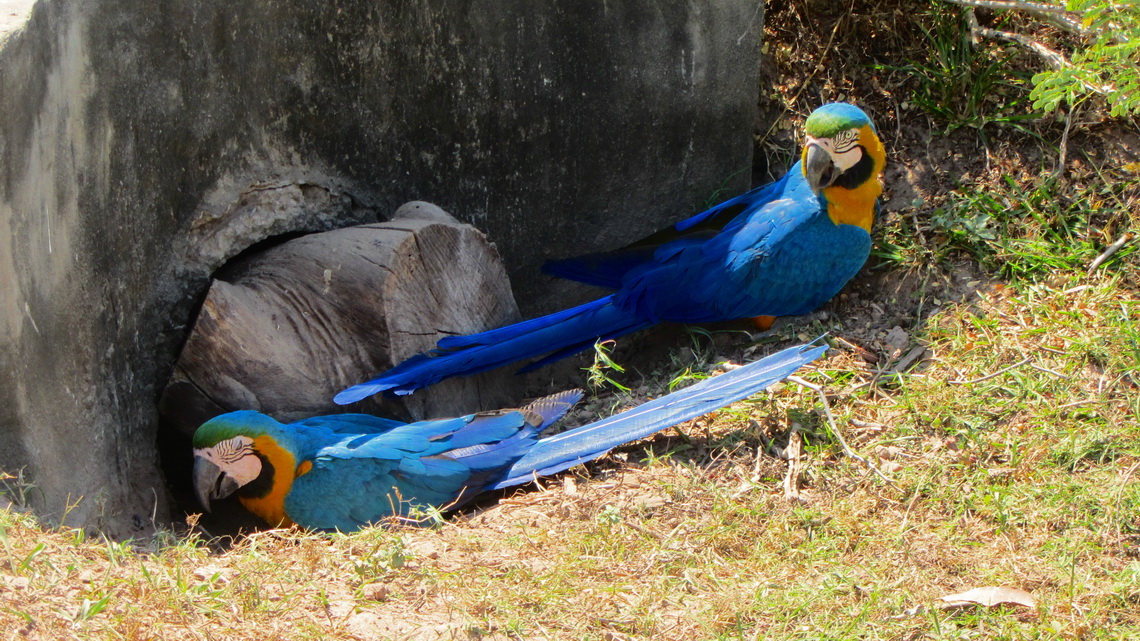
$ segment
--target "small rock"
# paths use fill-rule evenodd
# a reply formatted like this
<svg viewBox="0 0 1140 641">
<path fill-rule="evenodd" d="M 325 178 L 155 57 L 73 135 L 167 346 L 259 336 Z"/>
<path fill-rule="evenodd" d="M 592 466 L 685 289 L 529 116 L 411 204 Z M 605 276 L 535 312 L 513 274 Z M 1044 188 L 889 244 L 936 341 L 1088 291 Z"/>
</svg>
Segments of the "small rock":
<svg viewBox="0 0 1140 641">
<path fill-rule="evenodd" d="M 889 474 L 900 472 L 903 468 L 903 466 L 897 462 L 888 460 L 881 463 L 880 468 L 882 472 Z"/>
<path fill-rule="evenodd" d="M 390 594 L 390 590 L 386 584 L 374 583 L 362 586 L 362 594 L 364 599 L 372 601 L 383 602 L 389 598 Z"/>
</svg>

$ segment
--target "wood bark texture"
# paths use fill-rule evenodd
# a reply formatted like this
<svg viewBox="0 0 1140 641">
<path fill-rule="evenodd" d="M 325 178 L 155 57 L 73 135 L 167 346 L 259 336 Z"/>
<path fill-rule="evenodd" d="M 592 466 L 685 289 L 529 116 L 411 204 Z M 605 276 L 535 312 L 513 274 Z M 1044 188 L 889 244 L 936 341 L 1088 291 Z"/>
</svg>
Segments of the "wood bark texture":
<svg viewBox="0 0 1140 641">
<path fill-rule="evenodd" d="M 453 416 L 518 402 L 518 384 L 511 369 L 445 381 L 409 396 L 392 399 L 371 398 L 343 409 L 330 401 L 335 392 L 362 381 L 415 354 L 430 350 L 442 335 L 471 333 L 518 321 L 518 312 L 504 268 L 494 248 L 476 228 L 460 223 L 432 204 L 414 202 L 401 207 L 392 221 L 303 236 L 236 261 L 219 272 L 210 289 L 162 398 L 161 409 L 166 424 L 189 436 L 202 421 L 224 411 L 253 408 L 284 421 L 325 413 L 360 411 L 407 419 Z"/>
</svg>

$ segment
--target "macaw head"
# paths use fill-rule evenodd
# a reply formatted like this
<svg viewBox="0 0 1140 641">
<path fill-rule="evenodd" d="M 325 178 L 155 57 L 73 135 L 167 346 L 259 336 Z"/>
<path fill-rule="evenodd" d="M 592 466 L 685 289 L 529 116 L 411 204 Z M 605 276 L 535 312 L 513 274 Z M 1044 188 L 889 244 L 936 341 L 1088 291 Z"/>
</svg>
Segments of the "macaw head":
<svg viewBox="0 0 1140 641">
<path fill-rule="evenodd" d="M 885 150 L 869 117 L 859 108 L 846 103 L 831 103 L 819 107 L 810 115 L 805 124 L 806 139 L 802 155 L 802 170 L 811 189 L 826 198 L 839 212 L 832 212 L 833 216 L 846 214 L 851 220 L 836 221 L 858 224 L 869 229 L 875 201 L 883 191 L 877 178 L 885 166 L 886 158 Z"/>
<path fill-rule="evenodd" d="M 293 474 L 284 475 L 276 474 L 278 470 L 294 471 L 296 458 L 292 451 L 291 440 L 282 424 L 263 414 L 253 411 L 237 411 L 218 416 L 201 425 L 195 433 L 193 440 L 195 461 L 193 474 L 196 495 L 205 510 L 209 511 L 211 501 L 222 499 L 240 490 L 251 498 L 261 498 L 280 491 L 280 475 L 292 480 Z"/>
</svg>

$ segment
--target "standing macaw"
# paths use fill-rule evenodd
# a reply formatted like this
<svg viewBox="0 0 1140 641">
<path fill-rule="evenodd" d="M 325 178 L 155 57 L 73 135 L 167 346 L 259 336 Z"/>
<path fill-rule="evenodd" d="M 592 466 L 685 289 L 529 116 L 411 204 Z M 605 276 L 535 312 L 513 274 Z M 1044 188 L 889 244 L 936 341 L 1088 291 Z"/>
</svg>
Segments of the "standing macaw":
<svg viewBox="0 0 1140 641">
<path fill-rule="evenodd" d="M 586 349 L 597 341 L 617 337 L 661 322 L 698 323 L 804 314 L 828 301 L 855 275 L 868 258 L 871 246 L 870 230 L 882 188 L 878 178 L 885 165 L 885 151 L 867 114 L 851 104 L 831 103 L 816 109 L 805 122 L 806 138 L 801 160 L 780 180 L 744 194 L 614 252 L 588 255 L 547 264 L 548 273 L 616 290 L 608 296 L 561 312 L 473 335 L 442 338 L 434 351 L 412 357 L 374 379 L 339 392 L 334 401 L 345 405 L 380 392 L 407 394 L 451 376 L 472 374 L 543 354 L 549 355 L 524 369 L 532 368 Z"/>
<path fill-rule="evenodd" d="M 252 410 L 221 414 L 200 426 L 194 436 L 194 483 L 197 496 L 207 511 L 211 501 L 235 493 L 244 507 L 273 526 L 297 525 L 313 529 L 351 531 L 393 515 L 406 516 L 416 507 L 455 508 L 484 491 L 525 484 L 539 475 L 552 474 L 601 456 L 614 447 L 699 416 L 756 393 L 821 355 L 827 347 L 796 346 L 643 404 L 635 409 L 540 440 L 538 434 L 561 416 L 582 396 L 577 390 L 540 399 L 522 409 L 482 412 L 458 418 L 405 423 L 361 414 L 330 415 L 284 424 Z"/>
</svg>

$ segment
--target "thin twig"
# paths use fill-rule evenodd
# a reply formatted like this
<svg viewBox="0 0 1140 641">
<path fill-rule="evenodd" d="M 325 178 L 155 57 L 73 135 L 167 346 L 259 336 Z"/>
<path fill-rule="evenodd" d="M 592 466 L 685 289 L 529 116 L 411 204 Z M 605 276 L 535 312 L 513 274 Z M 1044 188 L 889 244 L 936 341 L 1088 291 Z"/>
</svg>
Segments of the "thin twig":
<svg viewBox="0 0 1140 641">
<path fill-rule="evenodd" d="M 1083 284 L 1061 291 L 1062 296 L 1066 296 L 1083 291 L 1091 288 L 1091 285 L 1087 284 Z M 1053 351 L 1057 353 L 1065 353 L 1058 350 L 1053 349 L 1048 347 L 1043 346 L 1041 348 L 1049 351 Z"/>
<path fill-rule="evenodd" d="M 806 388 L 814 391 L 820 396 L 828 423 L 832 433 L 836 437 L 847 456 L 859 462 L 870 469 L 878 476 L 895 489 L 900 489 L 894 482 L 866 459 L 853 451 L 842 435 L 837 426 L 826 395 L 822 387 L 795 376 L 789 376 L 786 380 L 796 383 Z"/>
<path fill-rule="evenodd" d="M 750 426 L 755 429 L 758 436 L 762 443 L 764 452 L 772 452 L 773 441 L 767 437 L 762 428 L 755 420 L 750 420 Z M 758 472 L 758 467 L 759 463 L 757 461 L 757 474 Z M 759 455 L 756 460 L 759 461 Z"/>
<path fill-rule="evenodd" d="M 967 381 L 946 381 L 952 385 L 970 385 L 985 381 L 1005 373 L 1022 366 L 1028 363 L 1032 360 L 1031 357 L 1027 357 L 1014 364 L 1002 369 L 976 379 L 974 379 Z"/>
<path fill-rule="evenodd" d="M 1044 59 L 1049 66 L 1056 70 L 1060 70 L 1070 67 L 1071 64 L 1063 54 L 1046 46 L 1040 42 L 1022 34 L 998 30 L 978 26 L 977 33 L 984 37 L 1003 39 L 1017 43 L 1035 52 Z M 1103 88 L 1098 88 L 1086 82 L 1081 81 L 1086 87 L 1099 93 L 1104 93 Z"/>
<path fill-rule="evenodd" d="M 1091 264 L 1088 270 L 1088 274 L 1090 275 L 1112 256 L 1116 253 L 1133 238 L 1133 234 L 1129 232 L 1124 234 L 1119 238 L 1095 259 Z"/>
<path fill-rule="evenodd" d="M 1071 62 L 1060 52 L 1050 48 L 1039 41 L 1019 33 L 991 29 L 980 25 L 973 11 L 974 6 L 987 6 L 980 0 L 948 0 L 952 2 L 967 7 L 965 14 L 971 30 L 971 38 L 976 47 L 980 42 L 980 37 L 1001 39 L 1014 42 L 1037 53 L 1049 66 L 1058 71 L 1071 67 Z M 1087 36 L 1091 34 L 1090 30 L 1084 28 L 1082 23 L 1062 13 L 1034 11 L 1029 4 L 1017 2 L 1008 2 L 1007 9 L 1022 9 L 1050 22 L 1065 30 Z M 1096 86 L 1083 79 L 1077 79 L 1086 90 L 1101 95 L 1107 95 L 1112 89 L 1108 86 Z"/>
<path fill-rule="evenodd" d="M 1044 13 L 1052 14 L 1056 13 L 1065 14 L 1066 12 L 1063 8 L 1055 5 L 1034 2 L 1011 0 L 949 0 L 950 2 L 964 6 L 1002 10 L 1006 10 L 1015 9 L 1037 14 Z"/>
<path fill-rule="evenodd" d="M 1056 406 L 1054 409 L 1058 410 L 1067 408 L 1074 407 L 1091 404 L 1100 404 L 1105 402 L 1105 401 L 1094 399 L 1088 399 L 1084 400 L 1076 401 Z"/>
<path fill-rule="evenodd" d="M 908 504 L 908 505 L 899 529 L 900 534 L 905 533 L 906 527 L 911 511 L 919 497 L 920 497 L 922 493 L 920 489 L 916 489 L 914 495 Z"/>
<path fill-rule="evenodd" d="M 967 7 L 964 12 L 970 31 L 971 42 L 974 47 L 978 47 L 981 43 L 981 39 L 980 35 L 981 27 L 977 19 L 973 7 Z"/>
<path fill-rule="evenodd" d="M 1034 363 L 1030 363 L 1029 366 L 1034 369 L 1041 372 L 1050 374 L 1058 377 L 1064 379 L 1069 380 L 1071 377 L 1063 373 L 1038 365 Z"/>
</svg>

